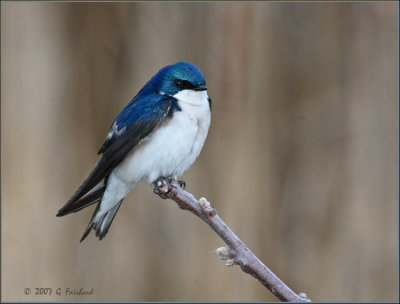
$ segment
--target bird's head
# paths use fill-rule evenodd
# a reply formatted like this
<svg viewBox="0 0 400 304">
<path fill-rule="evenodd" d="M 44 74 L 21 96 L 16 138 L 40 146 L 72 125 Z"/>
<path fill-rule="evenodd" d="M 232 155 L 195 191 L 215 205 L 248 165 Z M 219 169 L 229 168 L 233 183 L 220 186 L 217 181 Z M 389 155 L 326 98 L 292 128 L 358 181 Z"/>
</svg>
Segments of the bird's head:
<svg viewBox="0 0 400 304">
<path fill-rule="evenodd" d="M 172 65 L 167 66 L 163 68 L 151 79 L 149 83 L 152 87 L 159 94 L 173 96 L 181 91 L 186 90 L 199 91 L 203 91 L 207 90 L 204 78 L 200 70 L 194 65 L 190 63 L 186 62 L 179 62 Z"/>
</svg>

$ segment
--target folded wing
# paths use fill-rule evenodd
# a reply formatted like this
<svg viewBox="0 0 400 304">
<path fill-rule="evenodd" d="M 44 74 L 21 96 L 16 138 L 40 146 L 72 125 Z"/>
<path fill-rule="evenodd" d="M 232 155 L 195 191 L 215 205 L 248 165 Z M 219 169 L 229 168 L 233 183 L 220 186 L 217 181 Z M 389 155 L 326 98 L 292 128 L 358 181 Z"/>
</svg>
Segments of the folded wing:
<svg viewBox="0 0 400 304">
<path fill-rule="evenodd" d="M 92 171 L 77 190 L 63 207 L 58 212 L 57 216 L 63 216 L 72 212 L 76 212 L 102 199 L 106 186 L 108 177 L 113 170 L 124 158 L 128 152 L 136 146 L 156 128 L 167 120 L 172 116 L 173 111 L 178 109 L 176 100 L 171 97 L 157 95 L 157 98 L 152 97 L 148 99 L 141 97 L 140 99 L 134 98 L 118 116 L 112 126 L 109 134 L 98 153 L 103 155 Z"/>
</svg>

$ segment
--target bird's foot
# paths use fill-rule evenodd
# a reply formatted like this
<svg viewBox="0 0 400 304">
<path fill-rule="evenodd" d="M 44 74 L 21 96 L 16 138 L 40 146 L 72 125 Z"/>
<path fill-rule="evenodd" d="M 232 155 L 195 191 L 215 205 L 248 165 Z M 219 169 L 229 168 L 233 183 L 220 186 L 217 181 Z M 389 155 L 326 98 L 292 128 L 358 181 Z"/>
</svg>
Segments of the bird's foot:
<svg viewBox="0 0 400 304">
<path fill-rule="evenodd" d="M 171 179 L 172 179 L 178 182 L 178 183 L 182 189 L 185 189 L 186 187 L 186 182 L 183 180 L 179 180 L 178 181 L 177 176 L 172 176 Z"/>
<path fill-rule="evenodd" d="M 184 189 L 186 188 L 186 182 L 183 180 L 179 180 L 177 181 L 181 188 Z"/>
<path fill-rule="evenodd" d="M 154 193 L 165 199 L 167 198 L 167 194 L 171 191 L 172 187 L 171 183 L 173 182 L 171 181 L 177 181 L 177 182 L 182 189 L 185 189 L 186 185 L 185 181 L 183 180 L 177 180 L 177 177 L 173 176 L 171 177 L 160 177 L 152 183 Z"/>
<path fill-rule="evenodd" d="M 153 188 L 153 192 L 161 197 L 165 199 L 167 198 L 167 194 L 171 191 L 172 187 L 171 185 L 172 179 L 172 177 L 159 177 L 157 180 L 152 183 Z"/>
</svg>

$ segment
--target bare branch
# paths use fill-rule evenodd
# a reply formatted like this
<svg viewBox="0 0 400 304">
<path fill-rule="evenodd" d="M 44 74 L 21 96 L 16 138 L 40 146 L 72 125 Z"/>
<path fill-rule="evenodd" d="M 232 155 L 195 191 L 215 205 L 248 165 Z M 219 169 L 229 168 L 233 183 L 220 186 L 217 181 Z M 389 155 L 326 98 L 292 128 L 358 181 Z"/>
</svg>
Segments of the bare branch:
<svg viewBox="0 0 400 304">
<path fill-rule="evenodd" d="M 175 201 L 181 209 L 189 211 L 199 217 L 211 227 L 223 240 L 230 248 L 221 247 L 217 249 L 217 253 L 220 259 L 225 260 L 225 265 L 231 265 L 238 264 L 243 271 L 253 276 L 274 294 L 278 298 L 282 301 L 297 302 L 311 302 L 304 293 L 298 295 L 293 291 L 283 282 L 267 267 L 261 262 L 233 232 L 218 215 L 216 211 L 205 198 L 201 198 L 199 201 L 191 194 L 183 190 L 177 181 L 168 179 L 163 179 L 161 183 L 155 184 L 155 193 L 160 195 L 163 199 L 169 198 Z"/>
</svg>

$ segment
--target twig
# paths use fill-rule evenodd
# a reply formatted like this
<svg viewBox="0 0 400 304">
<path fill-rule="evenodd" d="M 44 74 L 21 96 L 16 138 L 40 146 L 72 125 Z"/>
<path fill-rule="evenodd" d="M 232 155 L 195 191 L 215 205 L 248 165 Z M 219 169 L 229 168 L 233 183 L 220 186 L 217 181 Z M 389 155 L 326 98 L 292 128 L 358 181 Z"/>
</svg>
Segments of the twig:
<svg viewBox="0 0 400 304">
<path fill-rule="evenodd" d="M 243 271 L 253 276 L 274 294 L 278 298 L 282 301 L 295 302 L 311 302 L 304 293 L 297 294 L 293 291 L 283 282 L 267 267 L 261 262 L 233 232 L 218 215 L 216 211 L 205 198 L 201 198 L 199 201 L 191 194 L 182 189 L 180 185 L 177 181 L 169 179 L 163 179 L 155 184 L 155 193 L 160 195 L 163 199 L 169 198 L 175 201 L 181 209 L 190 211 L 204 221 L 222 238 L 229 248 L 222 247 L 217 249 L 217 253 L 220 259 L 225 260 L 225 265 L 231 265 L 238 264 Z"/>
</svg>

